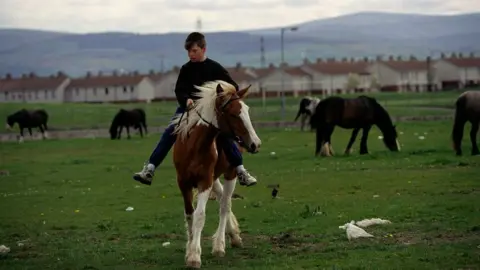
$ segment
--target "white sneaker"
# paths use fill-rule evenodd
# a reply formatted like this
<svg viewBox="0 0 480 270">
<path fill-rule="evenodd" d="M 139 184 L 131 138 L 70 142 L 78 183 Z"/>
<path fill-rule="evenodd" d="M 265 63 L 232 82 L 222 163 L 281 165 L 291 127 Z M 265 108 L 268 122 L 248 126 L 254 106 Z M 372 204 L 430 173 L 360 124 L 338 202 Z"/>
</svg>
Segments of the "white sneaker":
<svg viewBox="0 0 480 270">
<path fill-rule="evenodd" d="M 133 179 L 143 184 L 150 185 L 153 179 L 155 167 L 153 164 L 147 164 L 143 167 L 142 171 L 138 172 L 133 175 Z"/>
<path fill-rule="evenodd" d="M 247 186 L 247 187 L 250 186 L 254 185 L 258 182 L 257 181 L 253 176 L 251 176 L 247 170 L 243 170 L 242 172 L 236 174 L 240 185 Z"/>
</svg>

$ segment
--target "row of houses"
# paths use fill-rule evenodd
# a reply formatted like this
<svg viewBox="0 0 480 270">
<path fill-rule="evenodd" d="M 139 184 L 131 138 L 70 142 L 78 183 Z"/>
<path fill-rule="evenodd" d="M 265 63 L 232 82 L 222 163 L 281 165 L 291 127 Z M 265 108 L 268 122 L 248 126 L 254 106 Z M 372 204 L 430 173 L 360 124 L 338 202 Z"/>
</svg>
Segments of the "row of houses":
<svg viewBox="0 0 480 270">
<path fill-rule="evenodd" d="M 313 62 L 306 59 L 301 65 L 295 66 L 282 65 L 278 67 L 271 64 L 265 68 L 244 67 L 239 63 L 234 67 L 227 68 L 233 79 L 242 87 L 252 84 L 251 95 L 269 97 L 282 94 L 298 96 L 306 94 L 327 95 L 342 93 L 387 91 L 404 92 L 438 91 L 448 88 L 462 88 L 480 84 L 480 58 L 473 55 L 465 56 L 453 54 L 435 60 L 427 59 L 419 60 L 414 57 L 407 59 L 390 57 L 386 59 L 378 58 L 373 60 L 367 59 L 317 59 Z M 133 73 L 123 74 L 115 72 L 109 75 L 101 73 L 95 74 L 89 73 L 79 78 L 72 78 L 61 72 L 47 77 L 41 77 L 31 73 L 15 78 L 8 74 L 0 80 L 0 102 L 50 102 L 54 103 L 69 102 L 150 102 L 158 100 L 175 100 L 174 90 L 179 71 L 178 67 L 173 69 L 163 73 L 153 72 L 146 74 Z"/>
</svg>

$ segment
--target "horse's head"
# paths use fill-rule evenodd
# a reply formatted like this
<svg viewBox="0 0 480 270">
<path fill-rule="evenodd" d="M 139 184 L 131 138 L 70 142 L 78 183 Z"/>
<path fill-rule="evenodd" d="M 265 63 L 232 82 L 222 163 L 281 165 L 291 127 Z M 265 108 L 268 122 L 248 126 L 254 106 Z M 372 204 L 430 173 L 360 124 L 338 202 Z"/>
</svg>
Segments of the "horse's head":
<svg viewBox="0 0 480 270">
<path fill-rule="evenodd" d="M 20 111 L 15 113 L 8 116 L 7 115 L 6 124 L 6 128 L 7 130 L 11 130 L 13 127 L 15 123 L 19 121 L 19 115 L 21 115 L 22 111 L 22 110 Z"/>
<path fill-rule="evenodd" d="M 109 130 L 110 136 L 110 137 L 112 140 L 117 139 L 117 135 L 119 123 L 121 118 L 125 111 L 124 109 L 120 109 L 113 119 Z"/>
<path fill-rule="evenodd" d="M 400 151 L 401 148 L 399 143 L 398 141 L 398 137 L 395 125 L 391 125 L 390 127 L 384 130 L 383 135 L 384 135 L 383 138 L 384 144 L 392 151 Z"/>
<path fill-rule="evenodd" d="M 229 91 L 225 91 L 219 83 L 216 90 L 217 92 L 217 98 L 215 104 L 215 109 L 218 126 L 220 131 L 240 138 L 244 147 L 251 153 L 257 153 L 261 145 L 261 141 L 252 125 L 249 114 L 249 107 L 242 101 L 246 96 L 251 85 L 235 93 Z"/>
</svg>

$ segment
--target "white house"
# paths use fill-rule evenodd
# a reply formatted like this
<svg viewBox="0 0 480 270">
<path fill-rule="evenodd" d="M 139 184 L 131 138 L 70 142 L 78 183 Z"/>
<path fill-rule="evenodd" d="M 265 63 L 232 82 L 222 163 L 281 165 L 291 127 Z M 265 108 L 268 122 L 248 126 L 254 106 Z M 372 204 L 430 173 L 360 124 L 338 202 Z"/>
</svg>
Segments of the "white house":
<svg viewBox="0 0 480 270">
<path fill-rule="evenodd" d="M 328 59 L 326 62 L 321 59 L 317 59 L 316 63 L 311 63 L 305 62 L 301 67 L 301 69 L 310 74 L 312 78 L 312 88 L 314 93 L 321 93 L 330 95 L 334 93 L 359 92 L 369 91 L 370 87 L 370 73 L 367 68 L 369 62 L 363 61 L 356 61 L 343 59 L 342 61 L 335 61 L 335 59 Z"/>
<path fill-rule="evenodd" d="M 98 76 L 94 76 L 89 72 L 85 77 L 72 79 L 70 83 L 66 88 L 65 93 L 65 102 L 90 102 L 94 103 L 113 102 L 150 102 L 154 97 L 154 87 L 153 83 L 147 75 L 142 75 L 137 73 L 127 74 L 121 74 L 103 75 L 99 72 Z"/>
<path fill-rule="evenodd" d="M 23 76 L 19 78 L 14 78 L 9 74 L 4 78 L 0 79 L 0 102 L 5 103 L 5 102 L 14 103 L 63 103 L 65 87 L 69 84 L 70 80 L 66 75 L 59 71 L 56 75 L 52 75 L 48 77 L 39 77 L 32 73 Z"/>
<path fill-rule="evenodd" d="M 471 86 L 480 84 L 480 58 L 472 56 L 465 58 L 459 58 L 453 57 L 440 59 L 433 64 L 438 79 L 442 85 L 442 88 L 454 87 L 455 88 L 462 88 L 467 86 Z"/>
<path fill-rule="evenodd" d="M 255 77 L 259 87 L 265 94 L 265 96 L 280 96 L 282 91 L 282 78 L 283 80 L 283 89 L 286 96 L 290 95 L 297 96 L 301 93 L 308 93 L 312 90 L 311 79 L 311 75 L 306 72 L 299 67 L 291 67 L 287 66 L 277 68 L 271 65 L 267 68 L 253 69 L 252 72 Z"/>
<path fill-rule="evenodd" d="M 413 59 L 407 60 L 395 59 L 391 58 L 386 61 L 379 60 L 372 63 L 368 66 L 368 70 L 373 74 L 374 79 L 379 85 L 381 91 L 416 92 L 423 92 L 427 90 L 429 81 L 428 78 L 429 74 L 428 65 L 426 60 L 417 60 Z M 432 82 L 437 89 L 437 80 L 433 77 Z M 433 76 L 434 71 L 430 71 Z"/>
<path fill-rule="evenodd" d="M 154 84 L 155 89 L 154 100 L 175 100 L 176 98 L 175 92 L 174 92 L 177 79 L 179 74 L 179 68 L 175 68 L 165 73 L 162 73 L 153 75 L 149 75 Z"/>
</svg>

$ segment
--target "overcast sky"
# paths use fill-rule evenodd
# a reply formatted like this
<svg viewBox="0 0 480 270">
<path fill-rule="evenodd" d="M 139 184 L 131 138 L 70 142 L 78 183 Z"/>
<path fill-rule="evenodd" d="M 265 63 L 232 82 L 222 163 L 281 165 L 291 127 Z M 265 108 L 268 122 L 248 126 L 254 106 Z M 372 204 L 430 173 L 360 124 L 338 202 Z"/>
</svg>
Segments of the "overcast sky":
<svg viewBox="0 0 480 270">
<path fill-rule="evenodd" d="M 197 18 L 202 18 L 202 31 L 235 30 L 242 30 L 294 24 L 306 21 L 362 11 L 379 11 L 432 14 L 454 14 L 480 11 L 480 0 L 0 0 L 0 27 L 28 28 L 65 31 L 81 33 L 90 32 L 121 31 L 143 33 L 160 33 L 180 31 L 195 31 Z"/>
</svg>

